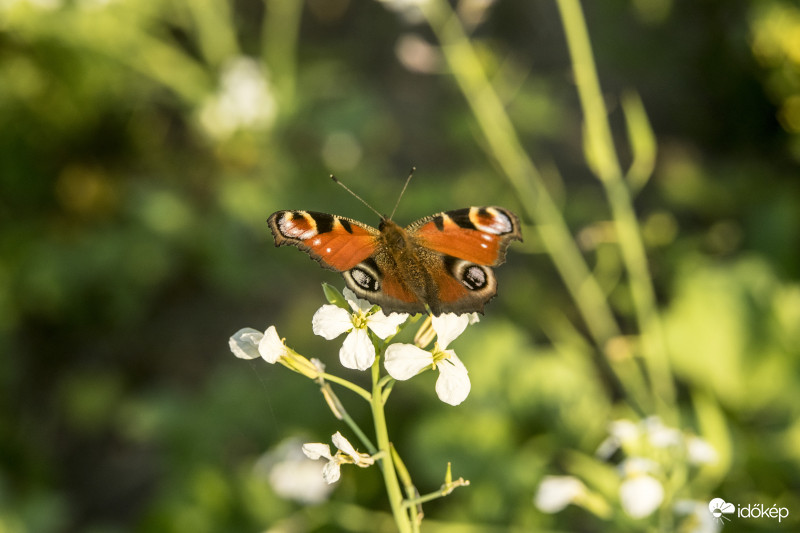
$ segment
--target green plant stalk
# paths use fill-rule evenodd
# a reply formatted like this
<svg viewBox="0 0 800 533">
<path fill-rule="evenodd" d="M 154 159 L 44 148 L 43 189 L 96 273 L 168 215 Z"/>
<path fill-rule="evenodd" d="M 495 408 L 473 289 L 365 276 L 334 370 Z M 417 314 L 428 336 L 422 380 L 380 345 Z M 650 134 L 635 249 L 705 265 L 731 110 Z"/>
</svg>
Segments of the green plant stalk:
<svg viewBox="0 0 800 533">
<path fill-rule="evenodd" d="M 262 54 L 273 77 L 277 90 L 281 113 L 285 116 L 289 116 L 295 109 L 296 76 L 296 54 L 300 23 L 304 2 L 296 1 L 272 0 L 264 0 L 266 11 L 264 22 L 262 48 Z"/>
<path fill-rule="evenodd" d="M 198 42 L 201 53 L 207 63 L 217 68 L 227 60 L 240 54 L 236 36 L 230 4 L 226 2 L 219 2 L 215 0 L 197 0 L 192 2 L 188 2 L 186 6 L 193 19 Z"/>
<path fill-rule="evenodd" d="M 603 291 L 593 276 L 576 244 L 562 215 L 546 187 L 539 172 L 522 147 L 515 130 L 497 94 L 487 78 L 483 68 L 458 18 L 445 0 L 432 0 L 419 5 L 441 44 L 445 60 L 468 103 L 488 144 L 488 150 L 503 170 L 515 190 L 526 213 L 535 222 L 542 241 L 577 306 L 595 344 L 605 353 L 605 347 L 610 340 L 620 335 L 620 331 Z M 647 411 L 649 400 L 646 385 L 633 360 L 609 360 L 609 365 L 632 402 Z"/>
<path fill-rule="evenodd" d="M 624 179 L 614 144 L 600 87 L 583 12 L 578 0 L 557 0 L 572 60 L 576 83 L 586 122 L 586 134 L 587 154 L 604 188 L 610 204 L 622 257 L 629 275 L 631 291 L 642 342 L 642 351 L 653 392 L 656 409 L 669 420 L 674 422 L 676 414 L 674 410 L 675 392 L 664 339 L 663 329 L 656 305 L 654 291 L 645 250 L 632 202 L 630 191 Z"/>
<path fill-rule="evenodd" d="M 372 367 L 372 392 L 371 407 L 374 423 L 378 449 L 382 456 L 379 460 L 392 512 L 397 526 L 400 533 L 412 533 L 411 522 L 407 511 L 403 506 L 403 496 L 392 458 L 391 445 L 389 440 L 384 408 L 382 389 L 378 383 L 380 379 L 380 357 L 377 356 Z"/>
<path fill-rule="evenodd" d="M 361 428 L 349 414 L 329 383 L 324 381 L 320 383 L 320 389 L 322 394 L 335 416 L 346 423 L 364 445 L 370 455 L 374 455 L 379 452 L 372 442 L 361 429 Z M 371 397 L 366 401 L 371 402 Z"/>
<path fill-rule="evenodd" d="M 328 381 L 335 383 L 350 390 L 369 402 L 372 400 L 372 395 L 361 387 L 347 380 L 331 374 L 322 372 L 319 376 Z"/>
</svg>

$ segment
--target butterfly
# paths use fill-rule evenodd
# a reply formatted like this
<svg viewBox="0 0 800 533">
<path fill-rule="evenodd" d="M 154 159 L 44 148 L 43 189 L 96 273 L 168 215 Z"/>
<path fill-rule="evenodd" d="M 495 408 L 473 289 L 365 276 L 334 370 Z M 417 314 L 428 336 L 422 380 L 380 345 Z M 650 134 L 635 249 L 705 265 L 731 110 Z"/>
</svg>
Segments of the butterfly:
<svg viewBox="0 0 800 533">
<path fill-rule="evenodd" d="M 273 213 L 267 220 L 277 246 L 292 245 L 307 253 L 324 267 L 342 273 L 346 284 L 357 296 L 379 306 L 386 312 L 424 313 L 430 310 L 431 314 L 483 312 L 484 305 L 497 293 L 497 282 L 492 268 L 505 262 L 506 250 L 511 241 L 522 239 L 519 219 L 515 214 L 501 207 L 470 207 L 435 214 L 421 219 L 403 228 L 384 215 L 377 229 L 361 222 L 341 216 L 302 210 L 284 210 Z"/>
</svg>

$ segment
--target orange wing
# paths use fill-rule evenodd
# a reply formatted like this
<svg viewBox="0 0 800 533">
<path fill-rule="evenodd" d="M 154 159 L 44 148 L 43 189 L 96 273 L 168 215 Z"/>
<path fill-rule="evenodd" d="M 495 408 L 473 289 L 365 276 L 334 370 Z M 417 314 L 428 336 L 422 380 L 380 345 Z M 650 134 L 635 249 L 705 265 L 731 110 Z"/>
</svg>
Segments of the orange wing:
<svg viewBox="0 0 800 533">
<path fill-rule="evenodd" d="M 439 253 L 455 257 L 481 265 L 496 266 L 504 263 L 506 250 L 511 240 L 523 240 L 518 217 L 509 211 L 499 207 L 471 207 L 441 213 L 420 220 L 408 226 L 407 231 L 417 239 L 418 244 Z"/>
<path fill-rule="evenodd" d="M 326 268 L 341 272 L 349 270 L 363 261 L 375 252 L 379 233 L 376 229 L 355 220 L 323 213 L 304 211 L 279 211 L 269 216 L 268 223 L 273 234 L 276 246 L 293 245 L 304 251 Z"/>
</svg>

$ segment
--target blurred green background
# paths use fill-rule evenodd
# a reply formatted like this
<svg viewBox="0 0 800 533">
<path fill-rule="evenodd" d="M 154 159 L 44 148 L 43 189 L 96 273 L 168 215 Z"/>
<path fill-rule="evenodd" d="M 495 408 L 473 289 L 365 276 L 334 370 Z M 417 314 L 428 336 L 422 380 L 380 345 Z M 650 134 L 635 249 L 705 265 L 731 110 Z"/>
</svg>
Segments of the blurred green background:
<svg viewBox="0 0 800 533">
<path fill-rule="evenodd" d="M 362 383 L 364 377 L 338 369 L 338 344 L 311 335 L 311 315 L 324 302 L 320 282 L 344 283 L 294 250 L 273 248 L 265 218 L 277 209 L 309 209 L 344 215 L 377 225 L 374 215 L 326 177 L 333 172 L 380 211 L 390 211 L 411 165 L 419 169 L 394 218 L 402 224 L 442 210 L 495 203 L 520 212 L 519 199 L 487 152 L 485 140 L 442 58 L 431 30 L 409 3 L 336 0 L 297 2 L 245 0 L 0 0 L 0 532 L 243 531 L 380 531 L 388 509 L 378 469 L 346 469 L 329 502 L 307 507 L 278 496 L 260 466 L 286 437 L 325 442 L 338 428 L 314 384 L 282 368 L 234 359 L 227 347 L 228 337 L 241 327 L 275 327 L 299 353 L 324 359 L 331 371 Z M 583 4 L 622 162 L 630 163 L 620 94 L 639 92 L 659 145 L 652 178 L 635 199 L 677 381 L 682 427 L 700 434 L 716 448 L 721 460 L 692 484 L 693 498 L 782 505 L 800 515 L 800 60 L 800 7 L 778 0 L 726 1 L 615 0 Z M 631 414 L 584 332 L 585 326 L 528 219 L 524 244 L 512 246 L 508 263 L 498 270 L 500 290 L 483 320 L 454 345 L 472 375 L 472 395 L 456 409 L 437 401 L 431 374 L 396 386 L 387 407 L 391 434 L 422 493 L 439 487 L 447 460 L 473 484 L 425 507 L 432 531 L 443 522 L 468 523 L 477 531 L 607 530 L 602 521 L 574 506 L 557 515 L 542 514 L 531 502 L 543 475 L 575 470 L 575 454 L 591 455 L 605 437 L 609 420 Z M 528 153 L 551 176 L 548 185 L 626 333 L 636 334 L 623 266 L 609 229 L 609 211 L 599 183 L 587 169 L 582 146 L 582 118 L 558 11 L 553 3 L 461 0 L 457 9 Z M 737 521 L 735 531 L 775 530 L 772 520 Z M 342 393 L 352 415 L 365 420 L 366 407 Z"/>
</svg>

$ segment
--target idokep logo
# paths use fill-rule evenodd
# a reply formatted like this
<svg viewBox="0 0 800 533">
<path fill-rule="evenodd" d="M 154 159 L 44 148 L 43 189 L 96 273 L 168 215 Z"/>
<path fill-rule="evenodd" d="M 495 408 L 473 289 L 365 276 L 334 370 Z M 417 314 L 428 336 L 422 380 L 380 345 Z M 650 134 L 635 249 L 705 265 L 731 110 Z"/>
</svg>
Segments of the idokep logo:
<svg viewBox="0 0 800 533">
<path fill-rule="evenodd" d="M 732 519 L 725 515 L 735 516 L 739 518 L 769 518 L 773 519 L 777 518 L 779 523 L 789 515 L 789 509 L 784 507 L 778 508 L 776 504 L 771 507 L 766 507 L 762 504 L 741 505 L 737 508 L 733 503 L 726 502 L 721 498 L 715 498 L 710 501 L 708 506 L 711 513 L 715 520 L 722 524 Z"/>
<path fill-rule="evenodd" d="M 722 524 L 726 521 L 731 521 L 726 515 L 735 513 L 736 509 L 734 504 L 725 502 L 722 498 L 714 498 L 709 503 L 709 510 L 714 517 L 715 520 Z"/>
</svg>

